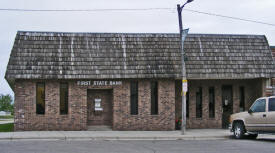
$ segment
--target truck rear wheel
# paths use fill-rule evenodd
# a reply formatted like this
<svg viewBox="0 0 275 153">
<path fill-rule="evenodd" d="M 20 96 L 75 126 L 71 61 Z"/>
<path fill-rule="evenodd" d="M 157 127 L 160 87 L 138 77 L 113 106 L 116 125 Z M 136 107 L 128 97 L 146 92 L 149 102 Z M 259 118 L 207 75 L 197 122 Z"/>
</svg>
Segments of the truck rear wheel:
<svg viewBox="0 0 275 153">
<path fill-rule="evenodd" d="M 245 131 L 244 130 L 244 126 L 241 122 L 237 122 L 236 124 L 235 122 L 234 128 L 234 132 L 233 130 L 234 136 L 237 140 L 238 139 L 242 139 L 244 136 Z"/>
</svg>

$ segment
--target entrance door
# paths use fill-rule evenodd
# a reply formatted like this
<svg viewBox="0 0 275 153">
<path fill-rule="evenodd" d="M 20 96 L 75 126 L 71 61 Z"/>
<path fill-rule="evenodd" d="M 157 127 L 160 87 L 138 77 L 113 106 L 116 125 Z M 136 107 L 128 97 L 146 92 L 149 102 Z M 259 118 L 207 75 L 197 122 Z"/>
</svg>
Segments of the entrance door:
<svg viewBox="0 0 275 153">
<path fill-rule="evenodd" d="M 228 128 L 229 122 L 229 118 L 230 116 L 233 112 L 233 101 L 232 86 L 222 86 L 222 111 L 223 109 L 222 118 L 222 128 Z"/>
<path fill-rule="evenodd" d="M 113 115 L 112 106 L 113 108 L 112 99 L 112 90 L 88 90 L 87 97 L 87 109 L 88 107 L 87 114 L 87 120 L 88 126 L 95 125 L 104 125 L 111 126 L 112 124 L 112 113 Z"/>
</svg>

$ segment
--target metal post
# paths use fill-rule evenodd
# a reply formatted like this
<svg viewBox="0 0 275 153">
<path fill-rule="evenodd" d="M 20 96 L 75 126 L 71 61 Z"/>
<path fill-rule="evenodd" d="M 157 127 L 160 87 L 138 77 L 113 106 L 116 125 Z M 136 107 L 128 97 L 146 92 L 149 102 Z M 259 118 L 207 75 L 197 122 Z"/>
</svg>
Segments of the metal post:
<svg viewBox="0 0 275 153">
<path fill-rule="evenodd" d="M 183 32 L 184 32 L 182 22 L 182 10 L 186 4 L 191 2 L 194 0 L 187 0 L 187 1 L 184 5 L 180 6 L 180 4 L 177 5 L 178 17 L 179 23 L 179 27 L 181 43 L 181 47 L 182 63 L 182 118 L 181 131 L 182 135 L 184 135 L 186 130 L 186 101 L 187 83 L 186 72 L 185 61 L 184 44 L 184 40 L 188 32 L 188 29 L 186 29 L 184 35 Z"/>
<path fill-rule="evenodd" d="M 182 100 L 182 119 L 181 130 L 181 134 L 184 135 L 186 130 L 186 93 L 183 93 Z M 183 87 L 183 82 L 182 85 Z"/>
<path fill-rule="evenodd" d="M 179 24 L 179 28 L 180 35 L 181 39 L 183 37 L 181 36 L 183 27 L 182 24 L 182 16 L 181 11 L 182 11 L 179 3 L 177 6 L 178 16 Z"/>
</svg>

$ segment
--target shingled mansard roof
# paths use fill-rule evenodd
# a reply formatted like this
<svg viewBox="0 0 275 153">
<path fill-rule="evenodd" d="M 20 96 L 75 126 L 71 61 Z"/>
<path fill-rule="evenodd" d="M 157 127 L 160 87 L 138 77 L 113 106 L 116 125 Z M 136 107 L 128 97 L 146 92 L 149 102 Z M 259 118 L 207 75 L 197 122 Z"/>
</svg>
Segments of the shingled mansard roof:
<svg viewBox="0 0 275 153">
<path fill-rule="evenodd" d="M 142 33 L 138 34 L 130 33 L 73 33 L 51 32 L 33 32 L 19 31 L 16 37 L 7 68 L 5 78 L 9 81 L 17 79 L 106 79 L 129 78 L 181 78 L 181 72 L 182 68 L 181 64 L 180 43 L 178 34 L 158 34 Z M 258 78 L 267 78 L 274 75 L 274 65 L 269 46 L 265 36 L 259 35 L 222 35 L 200 34 L 189 34 L 185 42 L 185 49 L 188 59 L 186 63 L 187 79 L 235 79 Z"/>
</svg>

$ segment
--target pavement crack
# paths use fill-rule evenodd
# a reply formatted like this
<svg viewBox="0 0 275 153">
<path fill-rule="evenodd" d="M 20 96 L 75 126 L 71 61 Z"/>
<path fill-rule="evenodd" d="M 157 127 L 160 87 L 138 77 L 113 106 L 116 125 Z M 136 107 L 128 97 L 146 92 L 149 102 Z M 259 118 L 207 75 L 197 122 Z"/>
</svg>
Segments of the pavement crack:
<svg viewBox="0 0 275 153">
<path fill-rule="evenodd" d="M 157 149 L 156 151 L 155 149 L 148 146 L 145 145 L 147 144 L 134 144 L 145 149 L 146 150 L 150 151 L 154 153 L 157 153 Z M 128 141 L 126 142 L 122 142 L 125 143 L 129 144 L 134 145 L 132 144 Z M 155 141 L 149 141 L 153 144 L 155 144 Z"/>
<path fill-rule="evenodd" d="M 149 147 L 148 147 L 144 145 L 141 145 L 142 147 L 153 152 L 154 153 L 158 152 L 153 148 Z"/>
</svg>

